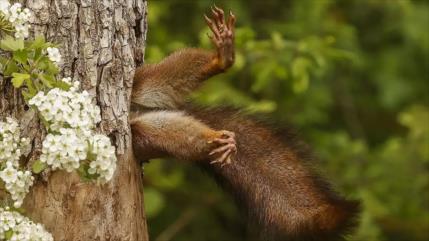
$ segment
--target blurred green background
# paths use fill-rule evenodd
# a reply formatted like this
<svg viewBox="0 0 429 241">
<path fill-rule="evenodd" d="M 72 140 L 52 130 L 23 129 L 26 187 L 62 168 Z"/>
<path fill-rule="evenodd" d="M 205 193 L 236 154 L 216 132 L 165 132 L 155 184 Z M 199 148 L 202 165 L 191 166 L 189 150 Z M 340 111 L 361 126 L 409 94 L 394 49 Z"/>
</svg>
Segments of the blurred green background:
<svg viewBox="0 0 429 241">
<path fill-rule="evenodd" d="M 290 123 L 299 131 L 300 135 L 313 149 L 319 160 L 315 164 L 343 195 L 362 200 L 363 210 L 359 227 L 349 240 L 375 241 L 382 240 L 429 240 L 429 31 L 429 1 L 385 0 L 232 0 L 227 1 L 215 0 L 217 5 L 227 10 L 231 9 L 237 17 L 236 40 L 236 63 L 231 70 L 208 81 L 199 92 L 191 97 L 197 103 L 209 106 L 232 105 L 270 118 L 281 126 Z M 144 166 L 145 178 L 145 201 L 151 240 L 246 240 L 246 225 L 236 208 L 230 196 L 224 193 L 211 178 L 197 168 L 190 165 L 169 160 L 154 160 Z M 188 46 L 210 48 L 210 43 L 206 35 L 209 31 L 202 16 L 214 1 L 149 0 L 149 26 L 146 53 L 146 63 L 156 62 L 175 50 Z"/>
</svg>

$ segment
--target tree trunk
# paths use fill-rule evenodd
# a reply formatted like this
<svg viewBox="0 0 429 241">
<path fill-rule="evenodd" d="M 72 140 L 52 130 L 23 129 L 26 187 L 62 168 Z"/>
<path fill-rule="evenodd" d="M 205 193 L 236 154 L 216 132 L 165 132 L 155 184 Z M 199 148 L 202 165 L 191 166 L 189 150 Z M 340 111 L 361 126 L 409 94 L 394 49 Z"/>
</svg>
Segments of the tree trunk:
<svg viewBox="0 0 429 241">
<path fill-rule="evenodd" d="M 38 177 L 31 191 L 27 196 L 23 206 L 31 219 L 44 225 L 47 230 L 52 233 L 56 241 L 127 240 L 148 241 L 146 222 L 143 208 L 141 170 L 132 153 L 130 128 L 128 123 L 130 96 L 135 66 L 143 62 L 146 27 L 146 2 L 142 0 L 113 1 L 109 0 L 26 0 L 22 4 L 33 11 L 32 29 L 36 35 L 44 34 L 49 41 L 60 44 L 59 48 L 63 57 L 62 74 L 80 80 L 82 88 L 96 97 L 97 102 L 101 108 L 102 120 L 99 131 L 108 134 L 117 148 L 118 164 L 113 180 L 102 186 L 91 183 L 83 183 L 76 174 L 57 171 Z M 8 81 L 0 79 L 0 116 L 14 116 L 19 120 L 24 130 L 24 134 L 32 139 L 33 150 L 29 158 L 29 166 L 38 156 L 44 131 L 34 112 L 25 108 L 19 91 L 14 90 Z"/>
</svg>

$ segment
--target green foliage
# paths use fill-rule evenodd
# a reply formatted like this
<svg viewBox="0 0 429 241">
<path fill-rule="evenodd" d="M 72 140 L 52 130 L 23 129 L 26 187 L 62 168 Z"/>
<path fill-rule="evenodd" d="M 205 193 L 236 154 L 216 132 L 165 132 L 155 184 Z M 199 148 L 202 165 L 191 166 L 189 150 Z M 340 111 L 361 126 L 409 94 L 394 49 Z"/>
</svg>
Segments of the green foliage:
<svg viewBox="0 0 429 241">
<path fill-rule="evenodd" d="M 36 95 L 40 91 L 47 91 L 53 88 L 59 88 L 63 90 L 68 90 L 71 88 L 70 84 L 56 79 L 57 75 L 60 71 L 57 65 L 49 59 L 49 54 L 46 53 L 48 47 L 55 47 L 55 45 L 46 41 L 43 36 L 38 36 L 33 40 L 27 40 L 15 38 L 7 34 L 0 39 L 0 50 L 2 50 L 0 58 L 0 72 L 6 79 L 10 79 L 14 87 L 21 90 L 25 100 L 27 101 Z M 91 174 L 89 171 L 89 162 L 95 160 L 96 156 L 92 151 L 92 147 L 90 147 L 87 160 L 79 166 L 78 173 L 83 181 L 91 181 L 98 178 L 100 174 Z M 47 168 L 47 164 L 37 160 L 32 166 L 32 172 L 38 174 Z M 45 126 L 49 130 L 50 123 L 40 114 L 39 119 Z M 0 13 L 0 30 L 5 30 L 7 21 L 3 23 L 2 15 Z M 50 129 L 52 135 L 55 132 Z M 65 128 L 68 125 L 64 124 Z"/>
<path fill-rule="evenodd" d="M 95 180 L 100 176 L 97 174 L 91 174 L 89 171 L 90 166 L 89 165 L 88 163 L 81 163 L 78 169 L 77 168 L 77 172 L 81 179 L 82 180 L 86 182 L 90 182 Z"/>
<path fill-rule="evenodd" d="M 13 231 L 11 230 L 9 230 L 5 232 L 4 236 L 5 240 L 10 240 L 10 239 L 13 235 Z"/>
<path fill-rule="evenodd" d="M 336 0 L 322 1 L 277 0 L 263 1 L 237 1 L 216 1 L 219 6 L 233 10 L 238 20 L 236 31 L 236 62 L 231 70 L 208 81 L 199 92 L 192 95 L 192 100 L 200 104 L 213 106 L 228 105 L 243 108 L 252 112 L 269 116 L 281 126 L 291 123 L 299 129 L 304 140 L 312 146 L 320 161 L 316 163 L 343 194 L 362 200 L 364 208 L 359 229 L 349 240 L 427 240 L 429 225 L 429 125 L 428 79 L 429 39 L 426 24 L 429 20 L 429 5 L 427 1 Z M 174 240 L 216 240 L 220 237 L 229 240 L 243 240 L 245 223 L 233 206 L 231 200 L 215 187 L 212 180 L 191 167 L 166 161 L 154 161 L 145 166 L 146 187 L 156 189 L 159 193 L 144 198 L 150 204 L 162 199 L 163 203 L 149 219 L 150 232 L 154 239 L 188 209 L 200 205 L 203 211 L 174 236 Z M 212 1 L 185 2 L 177 0 L 165 1 L 152 1 L 149 7 L 149 25 L 146 62 L 156 62 L 174 50 L 187 46 L 212 47 L 206 35 L 209 31 L 201 15 L 207 13 Z M 213 200 L 213 205 L 207 205 L 206 198 Z"/>
<path fill-rule="evenodd" d="M 24 82 L 25 80 L 29 80 L 30 79 L 30 75 L 28 74 L 16 73 L 12 73 L 12 82 L 14 87 L 16 88 L 20 88 Z"/>
<path fill-rule="evenodd" d="M 55 78 L 59 71 L 59 69 L 48 57 L 44 52 L 46 48 L 55 46 L 51 43 L 47 42 L 43 36 L 38 36 L 33 40 L 16 39 L 8 35 L 6 35 L 0 42 L 0 49 L 9 52 L 11 56 L 0 56 L 0 68 L 3 74 L 6 78 L 10 78 L 15 88 L 25 87 L 22 92 L 26 100 L 27 100 L 34 96 L 40 90 L 45 91 L 49 89 L 57 87 L 66 90 L 71 86 Z"/>
<path fill-rule="evenodd" d="M 0 41 L 0 48 L 6 51 L 18 51 L 23 49 L 24 47 L 24 40 L 22 39 L 16 39 L 11 36 L 7 35 L 5 38 Z"/>
<path fill-rule="evenodd" d="M 165 206 L 165 202 L 164 195 L 162 195 L 158 190 L 148 187 L 150 188 L 145 188 L 144 192 L 145 200 L 145 213 L 148 218 L 156 217 Z"/>
<path fill-rule="evenodd" d="M 3 14 L 4 13 L 0 13 L 0 37 L 3 34 L 9 34 L 14 32 L 14 28 L 11 23 L 7 20 Z"/>
<path fill-rule="evenodd" d="M 39 160 L 38 160 L 34 162 L 32 166 L 32 172 L 36 174 L 38 174 L 42 172 L 47 166 L 46 163 L 42 162 Z"/>
</svg>

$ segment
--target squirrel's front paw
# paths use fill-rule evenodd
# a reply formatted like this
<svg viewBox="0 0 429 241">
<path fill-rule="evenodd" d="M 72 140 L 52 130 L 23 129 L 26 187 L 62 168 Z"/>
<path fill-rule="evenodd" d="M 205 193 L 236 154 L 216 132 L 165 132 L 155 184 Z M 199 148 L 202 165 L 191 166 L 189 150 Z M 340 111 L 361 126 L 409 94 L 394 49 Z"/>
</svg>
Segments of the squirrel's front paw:
<svg viewBox="0 0 429 241">
<path fill-rule="evenodd" d="M 215 46 L 217 50 L 218 63 L 220 68 L 224 70 L 230 67 L 234 62 L 234 25 L 236 20 L 234 15 L 230 11 L 229 18 L 225 21 L 224 12 L 225 11 L 215 6 L 212 9 L 212 19 L 204 15 L 205 19 L 213 34 L 214 35 L 209 35 L 209 37 Z"/>
<path fill-rule="evenodd" d="M 231 164 L 231 156 L 235 153 L 237 152 L 236 142 L 235 137 L 235 133 L 229 131 L 223 130 L 218 133 L 220 133 L 220 137 L 215 139 L 210 142 L 220 144 L 218 145 L 220 146 L 213 150 L 208 154 L 212 156 L 216 154 L 221 155 L 214 160 L 210 162 L 210 164 L 221 163 L 221 168 L 225 165 Z"/>
</svg>

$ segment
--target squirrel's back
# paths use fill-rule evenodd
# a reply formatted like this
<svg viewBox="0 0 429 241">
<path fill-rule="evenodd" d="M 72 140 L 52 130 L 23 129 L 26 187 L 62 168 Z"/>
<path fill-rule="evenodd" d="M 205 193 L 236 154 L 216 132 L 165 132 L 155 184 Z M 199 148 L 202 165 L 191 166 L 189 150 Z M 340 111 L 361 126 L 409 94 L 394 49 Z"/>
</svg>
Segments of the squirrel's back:
<svg viewBox="0 0 429 241">
<path fill-rule="evenodd" d="M 206 169 L 213 173 L 220 184 L 234 195 L 240 207 L 247 211 L 248 218 L 254 227 L 262 227 L 256 232 L 262 240 L 342 240 L 347 231 L 355 225 L 356 217 L 359 211 L 359 202 L 346 200 L 333 191 L 328 183 L 314 172 L 308 161 L 310 155 L 306 155 L 306 151 L 300 150 L 293 135 L 282 137 L 259 122 L 243 116 L 232 110 L 209 110 L 189 108 L 188 112 L 201 121 L 214 128 L 232 130 L 236 133 L 237 147 L 238 151 L 230 165 L 223 167 L 204 164 Z M 284 138 L 290 139 L 285 143 Z"/>
</svg>

